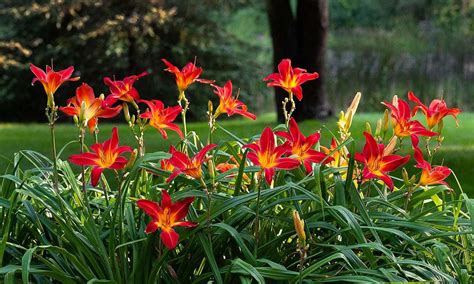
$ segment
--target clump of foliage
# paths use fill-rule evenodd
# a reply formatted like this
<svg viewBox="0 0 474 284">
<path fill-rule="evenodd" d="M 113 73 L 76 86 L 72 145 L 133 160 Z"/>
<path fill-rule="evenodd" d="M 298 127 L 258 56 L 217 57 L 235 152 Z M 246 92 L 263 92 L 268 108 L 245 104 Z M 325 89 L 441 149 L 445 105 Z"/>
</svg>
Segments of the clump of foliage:
<svg viewBox="0 0 474 284">
<path fill-rule="evenodd" d="M 71 67 L 56 73 L 49 65 L 44 71 L 31 64 L 31 69 L 48 94 L 46 113 L 51 131 L 53 159 L 29 150 L 17 152 L 12 163 L 12 171 L 2 176 L 0 200 L 0 279 L 6 283 L 27 282 L 98 283 L 176 283 L 191 281 L 196 283 L 271 282 L 388 282 L 421 281 L 470 283 L 472 279 L 474 201 L 463 193 L 460 185 L 449 185 L 444 180 L 453 173 L 446 166 L 430 164 L 442 144 L 443 118 L 449 115 L 456 117 L 461 110 L 447 107 L 443 100 L 434 100 L 427 107 L 410 91 L 408 98 L 414 106 L 399 97 L 384 103 L 388 108 L 374 129 L 368 123 L 363 150 L 356 149 L 350 130 L 361 96 L 359 92 L 347 110 L 341 113 L 338 123 L 339 133 L 320 131 L 305 137 L 292 117 L 295 106 L 294 98 L 302 99 L 301 85 L 319 76 L 291 66 L 291 60 L 282 60 L 278 72 L 267 76 L 268 86 L 282 88 L 289 93 L 283 104 L 286 122 L 251 138 L 238 137 L 217 122 L 224 114 L 256 118 L 239 99 L 230 80 L 223 86 L 201 77 L 203 70 L 191 62 L 181 69 L 166 61 L 167 71 L 174 74 L 178 90 L 178 106 L 166 106 L 159 100 L 143 100 L 134 85 L 145 73 L 126 77 L 122 80 L 105 79 L 111 95 L 95 97 L 93 88 L 83 82 L 66 106 L 57 107 L 54 95 L 63 82 L 77 80 Z M 196 82 L 211 86 L 219 101 L 217 108 L 210 101 L 207 110 L 209 132 L 207 137 L 199 137 L 185 126 L 191 87 Z M 136 139 L 136 147 L 120 145 L 118 132 L 115 128 L 110 139 L 88 146 L 83 142 L 87 132 L 98 137 L 99 119 L 116 117 L 121 111 Z M 79 140 L 63 147 L 79 146 L 78 153 L 64 160 L 56 150 L 55 125 L 59 111 L 72 117 L 78 128 Z M 165 140 L 172 131 L 181 137 L 181 141 L 167 152 L 146 153 L 146 127 L 156 128 Z M 413 157 L 419 174 L 411 176 L 402 168 L 401 177 L 392 176 Z M 212 141 L 216 130 L 227 132 L 229 139 L 222 141 Z M 320 135 L 332 135 L 332 143 L 326 147 L 319 143 Z M 426 126 L 414 118 L 415 112 L 422 112 L 426 119 Z M 178 116 L 182 117 L 183 127 L 174 122 Z M 400 154 L 408 148 L 409 155 Z M 419 147 L 424 142 L 425 152 Z"/>
</svg>

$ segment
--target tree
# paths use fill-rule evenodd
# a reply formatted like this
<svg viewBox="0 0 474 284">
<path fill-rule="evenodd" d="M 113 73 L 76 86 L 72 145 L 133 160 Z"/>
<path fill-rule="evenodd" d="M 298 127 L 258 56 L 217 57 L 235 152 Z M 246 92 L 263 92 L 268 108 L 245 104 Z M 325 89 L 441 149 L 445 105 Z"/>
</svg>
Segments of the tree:
<svg viewBox="0 0 474 284">
<path fill-rule="evenodd" d="M 332 114 L 325 95 L 324 86 L 324 65 L 328 26 L 329 22 L 328 5 L 327 0 L 297 0 L 296 17 L 292 13 L 290 0 L 267 0 L 267 11 L 270 25 L 273 48 L 273 60 L 275 71 L 279 62 L 284 58 L 288 58 L 292 59 L 293 65 L 306 69 L 310 72 L 318 72 L 320 75 L 319 79 L 308 82 L 303 86 L 304 99 L 300 102 L 296 101 L 296 110 L 292 116 L 297 120 L 321 118 L 326 118 Z M 283 114 L 281 108 L 281 101 L 285 98 L 286 92 L 279 88 L 275 88 L 275 99 L 279 121 L 284 121 Z"/>
</svg>

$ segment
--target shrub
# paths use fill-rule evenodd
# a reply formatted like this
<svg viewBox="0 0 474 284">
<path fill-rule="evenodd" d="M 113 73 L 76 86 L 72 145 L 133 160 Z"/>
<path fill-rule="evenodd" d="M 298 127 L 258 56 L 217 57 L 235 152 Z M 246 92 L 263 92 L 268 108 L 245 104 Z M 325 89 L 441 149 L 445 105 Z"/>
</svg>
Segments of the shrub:
<svg viewBox="0 0 474 284">
<path fill-rule="evenodd" d="M 143 101 L 132 84 L 145 74 L 128 77 L 121 81 L 106 79 L 111 95 L 95 97 L 92 88 L 83 83 L 67 106 L 58 108 L 54 102 L 54 94 L 61 84 L 71 79 L 72 68 L 57 72 L 48 67 L 45 72 L 31 65 L 32 70 L 43 85 L 48 96 L 46 112 L 52 136 L 52 160 L 40 153 L 24 150 L 14 156 L 11 172 L 2 176 L 0 207 L 1 228 L 0 257 L 0 274 L 4 283 L 28 282 L 99 283 L 214 282 L 218 283 L 251 282 L 392 282 L 419 281 L 469 283 L 472 279 L 474 201 L 464 194 L 460 185 L 449 185 L 444 181 L 452 172 L 445 166 L 433 166 L 430 162 L 442 144 L 443 118 L 448 115 L 457 116 L 460 110 L 448 108 L 443 100 L 434 100 L 427 107 L 411 92 L 408 97 L 416 106 L 396 97 L 390 102 L 383 102 L 388 108 L 373 130 L 368 123 L 363 150 L 357 151 L 349 129 L 362 95 L 357 94 L 346 112 L 341 112 L 338 123 L 339 133 L 323 133 L 332 136 L 332 143 L 326 147 L 319 144 L 320 131 L 305 137 L 291 115 L 294 110 L 294 98 L 303 99 L 300 84 L 318 77 L 299 68 L 292 69 L 290 60 L 283 60 L 277 73 L 267 76 L 268 85 L 285 89 L 289 95 L 283 103 L 286 123 L 273 129 L 265 128 L 260 136 L 239 138 L 216 121 L 223 114 L 256 118 L 233 93 L 231 81 L 220 87 L 200 78 L 202 69 L 190 63 L 180 70 L 167 61 L 168 71 L 175 74 L 179 93 L 179 106 L 165 107 L 160 100 Z M 186 126 L 187 90 L 195 81 L 211 85 L 221 101 L 217 108 L 208 103 L 209 136 L 202 139 Z M 91 134 L 98 133 L 98 119 L 116 116 L 122 111 L 137 141 L 137 148 L 120 145 L 118 132 L 115 128 L 110 139 L 90 146 L 83 145 L 87 128 Z M 62 151 L 56 152 L 54 129 L 59 110 L 73 117 L 79 132 L 79 151 L 66 161 L 59 158 Z M 175 131 L 183 140 L 166 152 L 146 153 L 144 129 L 150 126 L 156 128 L 166 140 L 168 131 Z M 213 133 L 218 128 L 229 135 L 227 141 L 213 141 Z M 403 166 L 413 157 L 417 174 L 410 176 Z M 422 112 L 428 121 L 426 127 L 414 118 L 415 112 Z M 180 113 L 184 128 L 173 123 Z M 425 143 L 426 153 L 421 150 L 420 143 Z"/>
</svg>

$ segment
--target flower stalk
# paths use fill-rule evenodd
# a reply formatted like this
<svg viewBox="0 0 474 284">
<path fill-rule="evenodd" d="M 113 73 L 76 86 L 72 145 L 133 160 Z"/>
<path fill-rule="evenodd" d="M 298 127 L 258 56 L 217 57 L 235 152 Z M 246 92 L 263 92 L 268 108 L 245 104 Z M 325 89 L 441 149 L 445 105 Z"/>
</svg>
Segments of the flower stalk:
<svg viewBox="0 0 474 284">
<path fill-rule="evenodd" d="M 58 194 L 59 190 L 59 180 L 57 164 L 57 151 L 56 147 L 55 128 L 55 122 L 57 121 L 58 117 L 57 113 L 58 107 L 54 105 L 54 99 L 51 107 L 48 102 L 48 106 L 46 109 L 46 115 L 48 119 L 48 122 L 50 130 L 52 147 L 53 170 L 53 187 L 54 189 Z"/>
<path fill-rule="evenodd" d="M 292 92 L 290 92 L 289 95 L 289 97 L 284 99 L 282 102 L 282 107 L 285 120 L 285 124 L 288 129 L 289 127 L 289 123 L 293 113 L 295 111 L 296 107 L 295 101 L 294 101 Z M 290 109 L 288 112 L 287 108 L 287 104 L 290 103 Z"/>
<path fill-rule="evenodd" d="M 184 137 L 187 137 L 188 132 L 187 131 L 187 125 L 186 118 L 186 114 L 189 108 L 189 100 L 186 98 L 185 93 L 184 91 L 180 91 L 178 101 L 179 106 L 182 108 L 181 114 L 182 120 L 183 125 Z M 186 143 L 185 144 L 184 142 L 183 147 L 186 147 Z"/>
<path fill-rule="evenodd" d="M 254 236 L 255 240 L 254 253 L 255 257 L 257 257 L 259 240 L 260 220 L 260 207 L 261 193 L 261 189 L 263 182 L 263 171 L 260 171 L 258 180 L 257 185 L 257 193 L 256 210 L 256 214 L 254 226 Z"/>
</svg>

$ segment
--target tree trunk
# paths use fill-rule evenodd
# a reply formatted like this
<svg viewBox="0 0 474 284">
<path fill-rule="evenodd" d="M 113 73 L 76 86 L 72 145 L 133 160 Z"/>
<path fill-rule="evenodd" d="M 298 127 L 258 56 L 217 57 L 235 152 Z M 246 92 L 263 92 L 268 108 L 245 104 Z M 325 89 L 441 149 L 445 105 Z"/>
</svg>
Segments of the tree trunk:
<svg viewBox="0 0 474 284">
<path fill-rule="evenodd" d="M 308 82 L 303 85 L 303 100 L 296 104 L 297 108 L 293 115 L 296 120 L 302 120 L 328 117 L 332 114 L 326 99 L 324 88 L 324 63 L 329 19 L 327 0 L 298 0 L 296 15 L 296 20 L 292 13 L 289 0 L 267 0 L 267 10 L 270 24 L 273 48 L 274 52 L 273 57 L 274 69 L 277 70 L 277 66 L 280 61 L 285 58 L 290 58 L 294 67 L 300 67 L 308 70 L 308 72 L 318 72 L 321 76 L 316 80 Z M 281 102 L 287 95 L 285 91 L 280 88 L 275 88 L 275 100 L 278 116 L 280 123 L 284 120 L 281 106 Z"/>
<path fill-rule="evenodd" d="M 267 9 L 270 25 L 273 49 L 273 60 L 274 70 L 277 70 L 277 67 L 280 61 L 285 58 L 294 58 L 297 50 L 296 24 L 291 9 L 289 0 L 267 0 Z M 284 119 L 281 103 L 287 94 L 282 88 L 275 88 L 275 104 L 277 111 L 278 121 L 283 123 Z"/>
</svg>

